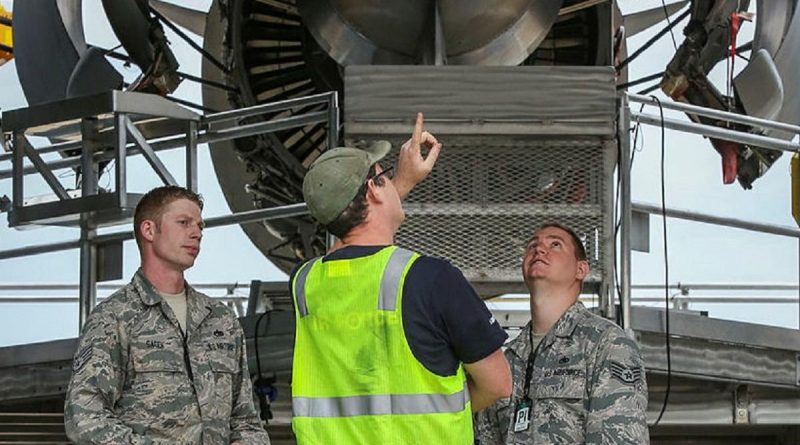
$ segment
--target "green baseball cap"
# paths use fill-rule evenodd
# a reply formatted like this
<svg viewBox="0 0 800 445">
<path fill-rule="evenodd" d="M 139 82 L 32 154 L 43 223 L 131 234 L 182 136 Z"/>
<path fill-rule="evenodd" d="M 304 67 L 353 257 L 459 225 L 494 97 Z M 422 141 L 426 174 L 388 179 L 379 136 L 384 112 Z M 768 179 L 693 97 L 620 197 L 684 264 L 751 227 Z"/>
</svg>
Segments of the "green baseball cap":
<svg viewBox="0 0 800 445">
<path fill-rule="evenodd" d="M 365 182 L 371 166 L 385 157 L 391 149 L 391 144 L 387 141 L 377 141 L 364 149 L 348 147 L 337 147 L 327 151 L 314 161 L 305 176 L 303 184 L 303 193 L 309 212 L 319 223 L 326 225 L 335 220 L 353 200 L 361 187 Z"/>
</svg>

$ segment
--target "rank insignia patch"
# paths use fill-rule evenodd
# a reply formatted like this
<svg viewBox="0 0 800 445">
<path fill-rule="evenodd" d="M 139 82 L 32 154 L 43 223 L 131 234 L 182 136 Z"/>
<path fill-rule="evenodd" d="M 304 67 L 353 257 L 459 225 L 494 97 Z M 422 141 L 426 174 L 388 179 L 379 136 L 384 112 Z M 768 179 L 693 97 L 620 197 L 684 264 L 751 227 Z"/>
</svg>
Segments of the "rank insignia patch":
<svg viewBox="0 0 800 445">
<path fill-rule="evenodd" d="M 627 385 L 632 385 L 642 381 L 642 368 L 639 366 L 633 367 L 615 362 L 610 362 L 610 369 L 612 376 L 621 382 Z"/>
<path fill-rule="evenodd" d="M 91 344 L 84 346 L 81 350 L 75 357 L 73 364 L 73 372 L 76 372 L 82 369 L 82 368 L 89 360 L 92 356 L 93 350 L 93 346 Z"/>
</svg>

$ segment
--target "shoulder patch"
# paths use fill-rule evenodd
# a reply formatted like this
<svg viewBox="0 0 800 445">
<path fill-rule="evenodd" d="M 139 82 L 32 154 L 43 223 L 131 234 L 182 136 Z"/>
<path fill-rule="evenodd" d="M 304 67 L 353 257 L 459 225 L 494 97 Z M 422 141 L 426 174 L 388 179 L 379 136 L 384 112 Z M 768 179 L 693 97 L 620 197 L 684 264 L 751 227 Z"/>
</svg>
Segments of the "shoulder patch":
<svg viewBox="0 0 800 445">
<path fill-rule="evenodd" d="M 73 362 L 73 372 L 77 372 L 81 370 L 89 360 L 92 356 L 93 352 L 93 344 L 88 344 L 82 348 L 76 356 Z"/>
<path fill-rule="evenodd" d="M 632 367 L 628 365 L 612 361 L 610 364 L 610 369 L 611 375 L 622 383 L 628 385 L 634 385 L 642 380 L 642 368 L 639 366 Z"/>
</svg>

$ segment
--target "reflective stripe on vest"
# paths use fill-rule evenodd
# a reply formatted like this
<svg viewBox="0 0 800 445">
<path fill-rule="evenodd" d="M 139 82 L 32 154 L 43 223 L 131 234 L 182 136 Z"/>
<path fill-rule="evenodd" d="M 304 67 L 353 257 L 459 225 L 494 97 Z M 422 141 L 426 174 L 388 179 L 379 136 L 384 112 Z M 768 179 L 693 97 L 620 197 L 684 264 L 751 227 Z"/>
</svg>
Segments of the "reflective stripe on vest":
<svg viewBox="0 0 800 445">
<path fill-rule="evenodd" d="M 391 255 L 386 266 L 381 280 L 380 289 L 380 295 L 378 299 L 378 310 L 395 311 L 397 302 L 397 296 L 403 271 L 406 265 L 411 259 L 414 254 L 413 252 L 402 248 L 397 248 Z"/>
<path fill-rule="evenodd" d="M 469 394 L 466 388 L 451 395 L 435 394 L 398 394 L 368 395 L 341 397 L 292 397 L 293 411 L 294 416 L 313 417 L 341 417 L 371 415 L 404 414 L 456 413 L 464 410 L 469 399 Z"/>
<path fill-rule="evenodd" d="M 397 302 L 397 296 L 403 271 L 414 254 L 412 251 L 401 248 L 397 248 L 392 253 L 385 268 L 381 281 L 377 308 L 380 310 L 395 311 Z M 297 275 L 295 282 L 295 294 L 297 303 L 298 311 L 301 317 L 308 316 L 308 310 L 306 301 L 305 284 L 308 273 L 320 257 L 318 257 L 307 262 L 300 270 Z"/>
<path fill-rule="evenodd" d="M 304 264 L 297 274 L 295 281 L 295 291 L 297 308 L 301 317 L 307 316 L 308 312 L 305 293 L 305 283 L 309 272 L 313 266 L 322 257 L 317 257 Z"/>
</svg>

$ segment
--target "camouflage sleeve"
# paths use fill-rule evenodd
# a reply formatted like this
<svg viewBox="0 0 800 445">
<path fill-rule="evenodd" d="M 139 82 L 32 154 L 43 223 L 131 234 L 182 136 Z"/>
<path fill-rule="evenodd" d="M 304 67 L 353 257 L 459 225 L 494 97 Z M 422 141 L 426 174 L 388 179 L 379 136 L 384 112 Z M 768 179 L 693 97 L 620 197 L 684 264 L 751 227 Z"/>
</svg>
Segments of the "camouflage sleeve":
<svg viewBox="0 0 800 445">
<path fill-rule="evenodd" d="M 113 314 L 100 307 L 87 319 L 73 362 L 73 371 L 66 395 L 64 414 L 64 422 L 67 435 L 75 444 L 116 444 L 155 445 L 157 442 L 137 434 L 117 419 L 112 409 L 119 397 L 125 378 L 124 349 L 121 345 L 118 324 Z"/>
<path fill-rule="evenodd" d="M 638 345 L 619 328 L 607 330 L 598 346 L 595 365 L 593 374 L 590 378 L 589 403 L 586 436 L 586 442 L 594 444 L 649 444 L 649 433 L 646 420 L 646 411 L 648 398 L 644 367 Z"/>
<path fill-rule="evenodd" d="M 503 437 L 508 427 L 507 418 L 505 422 L 499 418 L 499 411 L 505 408 L 508 404 L 508 398 L 504 398 L 495 402 L 488 407 L 480 411 L 473 416 L 473 425 L 475 441 L 475 445 L 503 445 L 504 441 Z"/>
<path fill-rule="evenodd" d="M 245 337 L 237 321 L 236 325 L 241 339 L 240 346 L 240 371 L 233 386 L 233 396 L 234 404 L 232 409 L 230 422 L 231 436 L 231 442 L 239 442 L 245 445 L 270 445 L 270 440 L 262 425 L 261 421 L 257 414 L 253 400 L 253 390 L 247 363 Z"/>
</svg>

